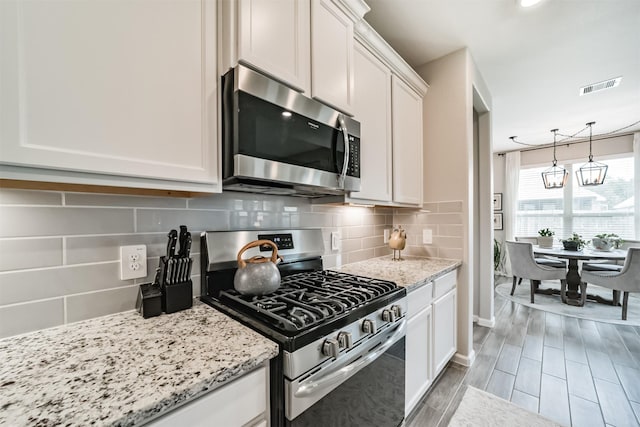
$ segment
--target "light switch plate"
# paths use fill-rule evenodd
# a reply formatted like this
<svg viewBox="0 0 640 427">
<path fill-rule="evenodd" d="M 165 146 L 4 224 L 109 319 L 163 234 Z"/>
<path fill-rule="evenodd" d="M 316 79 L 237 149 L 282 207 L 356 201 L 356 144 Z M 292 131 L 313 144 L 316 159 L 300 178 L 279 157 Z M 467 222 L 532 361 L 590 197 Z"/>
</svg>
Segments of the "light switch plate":
<svg viewBox="0 0 640 427">
<path fill-rule="evenodd" d="M 385 243 L 385 244 L 389 242 L 390 234 L 391 229 L 384 229 L 384 232 L 383 243 Z"/>
<path fill-rule="evenodd" d="M 128 280 L 138 278 L 142 278 L 147 276 L 147 252 L 146 245 L 133 245 L 129 246 L 120 246 L 120 280 Z"/>
<path fill-rule="evenodd" d="M 423 244 L 432 244 L 432 230 L 430 229 L 423 229 Z"/>
<path fill-rule="evenodd" d="M 340 242 L 341 236 L 339 231 L 333 231 L 335 232 L 331 232 L 331 250 L 340 250 Z"/>
</svg>

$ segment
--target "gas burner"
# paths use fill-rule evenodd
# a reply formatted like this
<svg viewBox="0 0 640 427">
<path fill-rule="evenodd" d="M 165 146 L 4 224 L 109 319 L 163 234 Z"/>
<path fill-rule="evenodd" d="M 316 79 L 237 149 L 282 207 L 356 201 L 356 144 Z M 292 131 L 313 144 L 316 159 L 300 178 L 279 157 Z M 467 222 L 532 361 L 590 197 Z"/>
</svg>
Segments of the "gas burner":
<svg viewBox="0 0 640 427">
<path fill-rule="evenodd" d="M 262 321 L 284 331 L 301 331 L 325 322 L 349 312 L 396 290 L 397 286 L 392 282 L 352 275 L 329 270 L 294 274 L 283 278 L 279 289 L 269 295 L 256 297 L 242 295 L 233 290 L 224 291 L 219 295 L 222 300 L 249 312 L 257 312 Z"/>
</svg>

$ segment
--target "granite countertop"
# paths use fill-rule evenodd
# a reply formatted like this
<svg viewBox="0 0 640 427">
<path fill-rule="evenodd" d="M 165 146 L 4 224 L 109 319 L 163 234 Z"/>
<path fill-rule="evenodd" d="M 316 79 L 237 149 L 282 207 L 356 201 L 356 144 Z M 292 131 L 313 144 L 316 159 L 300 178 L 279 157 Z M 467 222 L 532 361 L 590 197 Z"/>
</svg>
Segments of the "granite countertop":
<svg viewBox="0 0 640 427">
<path fill-rule="evenodd" d="M 214 389 L 252 370 L 278 353 L 278 345 L 205 304 L 195 303 L 194 308 L 171 314 L 145 319 L 133 311 L 116 314 L 0 340 L 0 425 L 41 426 L 59 425 L 72 426 L 101 425 L 131 426 L 140 424 L 163 412 Z"/>
<path fill-rule="evenodd" d="M 456 269 L 461 265 L 461 261 L 452 259 L 430 258 L 410 256 L 403 256 L 402 261 L 393 261 L 391 255 L 375 258 L 355 263 L 343 265 L 335 270 L 358 275 L 377 278 L 385 280 L 393 281 L 399 285 L 407 288 L 407 292 L 414 290 L 440 276 Z"/>
</svg>

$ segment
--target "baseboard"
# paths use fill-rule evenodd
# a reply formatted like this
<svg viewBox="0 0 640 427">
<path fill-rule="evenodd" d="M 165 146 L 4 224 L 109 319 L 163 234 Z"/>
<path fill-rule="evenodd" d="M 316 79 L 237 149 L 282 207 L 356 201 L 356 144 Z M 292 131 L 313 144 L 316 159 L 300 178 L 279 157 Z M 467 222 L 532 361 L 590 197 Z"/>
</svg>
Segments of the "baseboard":
<svg viewBox="0 0 640 427">
<path fill-rule="evenodd" d="M 490 319 L 488 319 L 478 318 L 476 322 L 480 326 L 492 328 L 495 326 L 495 316 L 491 316 L 493 317 Z"/>
<path fill-rule="evenodd" d="M 453 363 L 456 363 L 460 365 L 468 367 L 472 366 L 474 362 L 476 357 L 476 353 L 473 349 L 469 355 L 463 355 L 459 353 L 455 353 L 451 360 L 452 360 Z"/>
</svg>

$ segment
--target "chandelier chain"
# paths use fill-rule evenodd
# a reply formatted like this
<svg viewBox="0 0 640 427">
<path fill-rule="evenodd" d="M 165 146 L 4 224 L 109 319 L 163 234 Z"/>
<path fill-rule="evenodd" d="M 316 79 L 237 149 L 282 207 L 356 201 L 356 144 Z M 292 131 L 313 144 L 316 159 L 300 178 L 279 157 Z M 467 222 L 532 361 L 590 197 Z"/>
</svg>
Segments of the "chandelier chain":
<svg viewBox="0 0 640 427">
<path fill-rule="evenodd" d="M 582 139 L 582 137 L 577 137 L 586 130 L 590 128 L 588 125 L 576 132 L 570 135 L 567 135 L 557 132 L 557 135 L 564 138 L 556 142 L 561 144 L 568 140 L 575 139 Z M 609 132 L 592 135 L 591 136 L 596 138 L 600 137 L 614 134 L 634 126 L 640 123 L 640 119 L 626 126 L 614 130 Z M 527 143 L 520 141 L 516 141 L 517 136 L 513 136 L 509 138 L 515 143 L 526 146 L 532 147 L 536 147 L 542 144 L 535 144 Z"/>
</svg>

